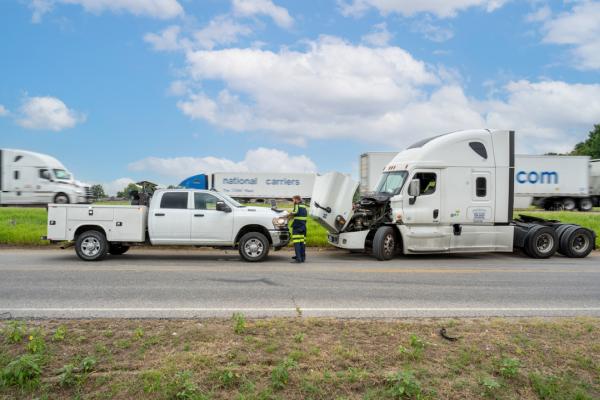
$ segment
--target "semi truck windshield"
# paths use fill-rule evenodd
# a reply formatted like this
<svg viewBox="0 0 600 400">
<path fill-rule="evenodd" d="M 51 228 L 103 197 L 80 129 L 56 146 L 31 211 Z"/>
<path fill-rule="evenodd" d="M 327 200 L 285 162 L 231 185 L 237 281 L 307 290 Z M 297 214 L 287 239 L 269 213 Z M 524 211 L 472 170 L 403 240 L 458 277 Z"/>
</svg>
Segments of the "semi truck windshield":
<svg viewBox="0 0 600 400">
<path fill-rule="evenodd" d="M 408 175 L 407 171 L 395 171 L 391 172 L 384 172 L 380 179 L 375 191 L 382 193 L 387 193 L 393 195 L 399 194 Z"/>
<path fill-rule="evenodd" d="M 54 169 L 54 173 L 57 179 L 68 180 L 72 177 L 70 175 L 67 171 L 60 169 Z"/>
</svg>

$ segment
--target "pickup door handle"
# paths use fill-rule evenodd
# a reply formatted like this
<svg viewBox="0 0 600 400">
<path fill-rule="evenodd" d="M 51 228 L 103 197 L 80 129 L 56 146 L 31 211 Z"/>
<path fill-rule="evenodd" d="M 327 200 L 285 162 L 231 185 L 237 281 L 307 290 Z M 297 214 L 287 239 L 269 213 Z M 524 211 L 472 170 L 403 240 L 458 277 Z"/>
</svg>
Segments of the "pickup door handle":
<svg viewBox="0 0 600 400">
<path fill-rule="evenodd" d="M 164 216 L 166 215 L 163 213 L 155 213 L 154 215 L 159 217 Z"/>
<path fill-rule="evenodd" d="M 436 219 L 438 218 L 439 214 L 439 209 L 434 209 L 433 212 L 433 218 Z"/>
<path fill-rule="evenodd" d="M 204 217 L 204 214 L 194 214 L 194 217 Z"/>
</svg>

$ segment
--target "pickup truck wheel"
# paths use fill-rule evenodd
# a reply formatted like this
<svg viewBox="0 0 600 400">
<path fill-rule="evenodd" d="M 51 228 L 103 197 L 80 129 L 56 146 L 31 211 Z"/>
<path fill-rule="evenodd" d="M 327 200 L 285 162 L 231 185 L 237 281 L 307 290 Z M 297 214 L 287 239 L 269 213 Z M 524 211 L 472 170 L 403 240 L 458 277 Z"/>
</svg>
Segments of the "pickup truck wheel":
<svg viewBox="0 0 600 400">
<path fill-rule="evenodd" d="M 571 258 L 584 258 L 592 251 L 594 242 L 594 235 L 587 229 L 577 226 L 570 226 L 563 234 L 560 239 L 560 253 Z"/>
<path fill-rule="evenodd" d="M 559 242 L 556 233 L 553 228 L 539 225 L 533 228 L 526 237 L 524 249 L 525 253 L 531 257 L 541 259 L 548 258 L 555 254 L 558 248 Z"/>
<path fill-rule="evenodd" d="M 239 251 L 240 255 L 245 261 L 252 262 L 258 262 L 263 260 L 267 257 L 269 250 L 269 242 L 265 235 L 259 232 L 250 232 L 243 235 L 239 242 Z"/>
<path fill-rule="evenodd" d="M 129 250 L 130 246 L 127 246 L 119 244 L 111 244 L 110 243 L 108 252 L 112 255 L 121 255 L 125 253 Z"/>
<path fill-rule="evenodd" d="M 397 239 L 394 230 L 388 226 L 384 226 L 377 229 L 373 241 L 373 245 L 372 250 L 373 254 L 377 259 L 381 261 L 388 260 L 392 259 L 396 254 L 397 250 Z"/>
<path fill-rule="evenodd" d="M 75 246 L 76 253 L 81 260 L 88 261 L 99 261 L 106 257 L 108 250 L 108 243 L 104 234 L 98 231 L 91 230 L 83 232 L 79 235 L 76 241 Z"/>
</svg>

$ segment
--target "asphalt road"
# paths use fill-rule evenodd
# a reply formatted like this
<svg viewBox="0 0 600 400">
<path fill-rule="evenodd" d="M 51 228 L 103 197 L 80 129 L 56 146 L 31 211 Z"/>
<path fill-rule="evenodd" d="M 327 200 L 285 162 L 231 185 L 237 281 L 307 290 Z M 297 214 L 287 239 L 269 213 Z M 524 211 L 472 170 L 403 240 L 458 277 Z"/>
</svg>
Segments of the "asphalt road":
<svg viewBox="0 0 600 400">
<path fill-rule="evenodd" d="M 493 254 L 401 257 L 387 262 L 379 262 L 366 255 L 334 251 L 308 251 L 309 262 L 300 266 L 289 264 L 290 251 L 274 252 L 267 262 L 256 264 L 242 262 L 235 251 L 177 250 L 133 250 L 123 256 L 106 258 L 103 262 L 88 263 L 80 261 L 71 250 L 30 250 L 0 249 L 0 317 L 79 318 L 100 317 L 157 318 L 230 316 L 234 312 L 242 312 L 248 316 L 295 316 L 377 317 L 496 316 L 545 316 L 600 315 L 600 255 L 598 251 L 585 259 L 575 260 L 557 256 L 548 260 L 534 260 L 518 255 Z"/>
</svg>

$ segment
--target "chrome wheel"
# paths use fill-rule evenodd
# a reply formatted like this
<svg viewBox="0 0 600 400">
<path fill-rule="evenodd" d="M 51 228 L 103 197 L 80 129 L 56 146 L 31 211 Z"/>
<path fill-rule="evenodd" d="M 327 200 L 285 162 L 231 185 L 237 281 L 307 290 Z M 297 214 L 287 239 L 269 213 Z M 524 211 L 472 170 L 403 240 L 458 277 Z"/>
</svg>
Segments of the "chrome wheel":
<svg viewBox="0 0 600 400">
<path fill-rule="evenodd" d="M 388 257 L 394 253 L 395 247 L 395 242 L 394 235 L 392 234 L 387 234 L 384 240 L 383 247 L 384 255 L 385 253 Z"/>
<path fill-rule="evenodd" d="M 550 251 L 554 246 L 554 239 L 552 235 L 548 233 L 543 233 L 537 238 L 536 243 L 537 250 L 541 253 L 546 253 Z"/>
<path fill-rule="evenodd" d="M 88 237 L 83 239 L 80 246 L 81 252 L 85 255 L 89 257 L 93 257 L 97 256 L 100 252 L 101 248 L 101 243 L 97 238 L 93 237 Z"/>
<path fill-rule="evenodd" d="M 254 238 L 251 238 L 244 243 L 244 251 L 246 255 L 253 258 L 258 257 L 262 254 L 264 250 L 264 246 L 262 242 L 258 239 Z"/>
</svg>

